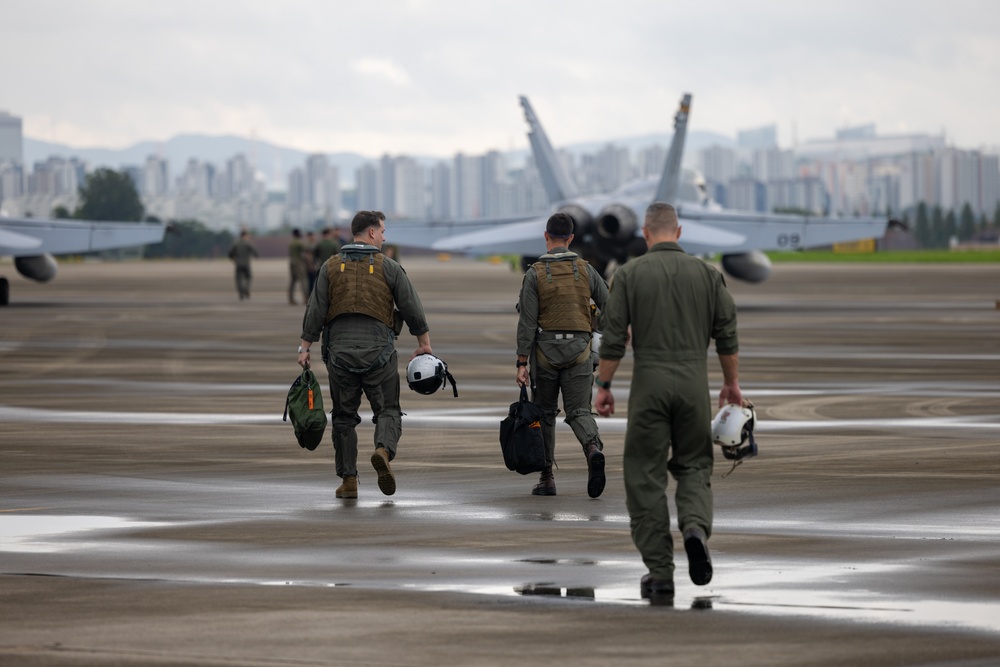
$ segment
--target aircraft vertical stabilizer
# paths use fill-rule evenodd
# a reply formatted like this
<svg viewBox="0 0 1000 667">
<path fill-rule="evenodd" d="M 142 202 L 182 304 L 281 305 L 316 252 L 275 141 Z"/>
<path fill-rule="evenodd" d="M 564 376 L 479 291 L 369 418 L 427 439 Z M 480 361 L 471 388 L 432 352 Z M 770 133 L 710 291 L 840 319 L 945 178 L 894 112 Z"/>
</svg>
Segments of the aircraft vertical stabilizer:
<svg viewBox="0 0 1000 667">
<path fill-rule="evenodd" d="M 551 204 L 557 204 L 578 195 L 576 188 L 563 169 L 547 136 L 536 116 L 526 96 L 520 96 L 520 102 L 525 114 L 525 118 L 530 128 L 528 135 L 535 161 L 541 177 L 544 188 Z"/>
<path fill-rule="evenodd" d="M 681 164 L 686 136 L 687 123 L 692 98 L 691 94 L 684 94 L 675 118 L 673 139 L 665 163 L 659 184 L 658 184 L 654 201 L 660 201 L 676 205 L 676 200 L 679 187 L 681 172 Z"/>
</svg>

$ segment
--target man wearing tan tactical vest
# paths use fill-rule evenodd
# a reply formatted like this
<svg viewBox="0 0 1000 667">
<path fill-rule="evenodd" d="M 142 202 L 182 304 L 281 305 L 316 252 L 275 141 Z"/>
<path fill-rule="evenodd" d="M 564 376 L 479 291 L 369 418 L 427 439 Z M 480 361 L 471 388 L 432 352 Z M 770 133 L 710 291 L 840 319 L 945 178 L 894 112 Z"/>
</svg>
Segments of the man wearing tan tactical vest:
<svg viewBox="0 0 1000 667">
<path fill-rule="evenodd" d="M 587 492 L 592 499 L 600 496 L 606 484 L 603 448 L 591 407 L 594 364 L 591 351 L 592 327 L 592 303 L 602 310 L 608 297 L 608 288 L 600 273 L 568 248 L 574 237 L 572 218 L 558 212 L 549 218 L 544 235 L 547 251 L 526 273 L 522 283 L 518 307 L 516 380 L 520 387 L 532 382 L 532 401 L 544 411 L 542 426 L 546 465 L 531 495 L 557 495 L 552 469 L 555 459 L 555 419 L 558 412 L 558 398 L 561 390 L 567 423 L 582 446 L 588 465 Z"/>
<path fill-rule="evenodd" d="M 396 481 L 389 462 L 395 458 L 401 432 L 400 383 L 394 339 L 405 321 L 411 334 L 417 338 L 417 348 L 411 358 L 424 353 L 432 354 L 428 324 L 419 298 L 402 267 L 381 253 L 385 233 L 384 214 L 376 211 L 358 211 L 352 222 L 353 242 L 342 247 L 339 254 L 330 258 L 317 276 L 304 318 L 298 357 L 299 366 L 309 366 L 312 344 L 319 340 L 324 328 L 329 329 L 323 356 L 328 370 L 333 407 L 331 422 L 337 475 L 344 481 L 336 491 L 337 498 L 358 498 L 358 444 L 356 428 L 361 419 L 358 414 L 362 392 L 366 395 L 375 416 L 374 451 L 371 457 L 380 490 L 387 496 L 395 493 Z"/>
</svg>

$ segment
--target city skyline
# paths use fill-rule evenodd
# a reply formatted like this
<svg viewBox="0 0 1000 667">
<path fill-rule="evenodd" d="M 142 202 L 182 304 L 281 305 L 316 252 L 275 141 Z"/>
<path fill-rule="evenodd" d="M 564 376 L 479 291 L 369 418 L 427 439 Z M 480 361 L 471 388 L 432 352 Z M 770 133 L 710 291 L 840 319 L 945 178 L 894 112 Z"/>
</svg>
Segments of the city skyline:
<svg viewBox="0 0 1000 667">
<path fill-rule="evenodd" d="M 161 141 L 182 132 L 253 137 L 307 152 L 430 155 L 527 149 L 517 95 L 529 95 L 559 146 L 598 141 L 607 136 L 633 136 L 669 132 L 671 111 L 684 91 L 694 93 L 691 129 L 733 136 L 737 130 L 776 123 L 781 146 L 829 136 L 839 128 L 876 122 L 881 134 L 948 132 L 949 144 L 979 149 L 1000 147 L 1000 129 L 991 118 L 1000 96 L 994 85 L 1000 65 L 1000 45 L 991 31 L 1000 15 L 1000 5 L 984 1 L 863 3 L 851 0 L 827 8 L 777 0 L 758 7 L 724 1 L 705 8 L 633 1 L 610 7 L 603 3 L 458 3 L 445 0 L 415 0 L 337 7 L 305 1 L 282 4 L 247 2 L 235 13 L 226 4 L 181 2 L 167 6 L 49 1 L 5 8 L 0 30 L 0 71 L 8 83 L 0 107 L 25 119 L 24 136 L 74 146 L 127 146 L 144 140 Z"/>
</svg>

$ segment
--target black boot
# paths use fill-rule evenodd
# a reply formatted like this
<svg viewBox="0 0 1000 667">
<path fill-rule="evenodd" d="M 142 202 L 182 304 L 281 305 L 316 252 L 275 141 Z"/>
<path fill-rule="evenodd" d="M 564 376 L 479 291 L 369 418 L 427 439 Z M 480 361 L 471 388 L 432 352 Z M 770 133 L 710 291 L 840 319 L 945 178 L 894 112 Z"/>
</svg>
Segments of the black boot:
<svg viewBox="0 0 1000 667">
<path fill-rule="evenodd" d="M 587 487 L 588 495 L 592 498 L 598 498 L 604 490 L 606 482 L 605 469 L 605 456 L 595 441 L 586 445 L 585 450 L 588 466 L 588 476 Z"/>
<path fill-rule="evenodd" d="M 556 486 L 554 481 L 554 477 L 551 466 L 546 466 L 541 472 L 539 482 L 532 488 L 531 495 L 552 496 L 556 496 Z"/>
</svg>

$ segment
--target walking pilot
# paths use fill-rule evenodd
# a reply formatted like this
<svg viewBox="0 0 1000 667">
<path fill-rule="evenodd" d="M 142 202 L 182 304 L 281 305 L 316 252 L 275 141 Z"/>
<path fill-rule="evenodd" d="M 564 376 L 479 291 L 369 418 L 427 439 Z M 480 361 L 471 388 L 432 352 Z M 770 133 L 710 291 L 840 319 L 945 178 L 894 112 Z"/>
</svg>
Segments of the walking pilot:
<svg viewBox="0 0 1000 667">
<path fill-rule="evenodd" d="M 546 464 L 531 494 L 547 496 L 557 495 L 552 467 L 555 462 L 555 419 L 558 412 L 558 397 L 562 394 L 565 419 L 582 447 L 588 464 L 587 492 L 592 499 L 601 496 L 606 482 L 603 446 L 591 408 L 594 365 L 591 349 L 593 327 L 592 304 L 602 310 L 608 297 L 608 287 L 598 271 L 568 248 L 573 240 L 573 220 L 564 213 L 555 213 L 547 222 L 544 235 L 547 251 L 527 270 L 522 283 L 518 306 L 516 381 L 521 387 L 531 382 L 534 403 L 544 411 L 542 427 Z"/>
</svg>

